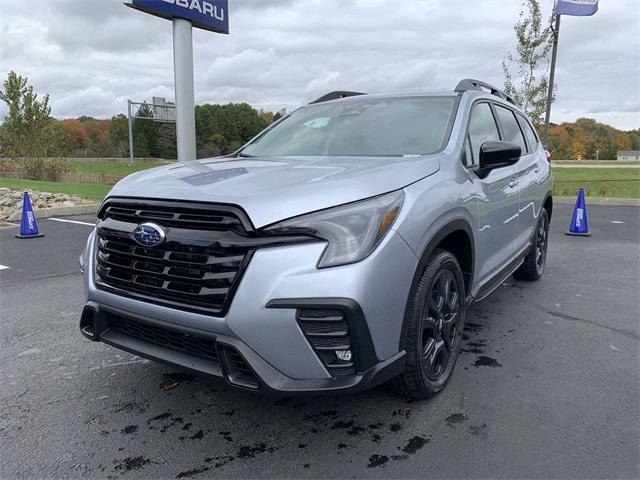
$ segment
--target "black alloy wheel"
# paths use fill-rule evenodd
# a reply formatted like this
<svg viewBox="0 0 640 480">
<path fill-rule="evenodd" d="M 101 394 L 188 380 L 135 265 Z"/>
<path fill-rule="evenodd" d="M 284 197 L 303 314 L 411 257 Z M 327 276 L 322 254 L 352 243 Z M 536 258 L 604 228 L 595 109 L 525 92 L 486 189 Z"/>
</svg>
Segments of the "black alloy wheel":
<svg viewBox="0 0 640 480">
<path fill-rule="evenodd" d="M 461 345 L 466 306 L 464 277 L 456 257 L 448 251 L 436 249 L 425 265 L 417 284 L 410 295 L 406 319 L 405 371 L 391 382 L 391 386 L 402 395 L 416 399 L 422 399 L 432 397 L 444 388 L 454 369 Z"/>
<path fill-rule="evenodd" d="M 546 264 L 548 246 L 549 232 L 549 218 L 546 211 L 543 207 L 540 212 L 538 222 L 532 240 L 531 249 L 525 258 L 521 266 L 514 273 L 515 278 L 520 280 L 533 281 L 540 279 L 543 275 Z"/>
</svg>

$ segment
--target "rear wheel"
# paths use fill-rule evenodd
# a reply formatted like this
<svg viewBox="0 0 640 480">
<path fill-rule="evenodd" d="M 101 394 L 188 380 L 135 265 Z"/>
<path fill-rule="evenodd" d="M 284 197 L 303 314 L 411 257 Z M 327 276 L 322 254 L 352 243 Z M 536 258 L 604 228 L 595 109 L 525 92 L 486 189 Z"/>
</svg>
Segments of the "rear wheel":
<svg viewBox="0 0 640 480">
<path fill-rule="evenodd" d="M 455 257 L 448 251 L 437 249 L 427 263 L 420 279 L 416 290 L 409 302 L 405 372 L 392 381 L 391 386 L 402 395 L 417 399 L 428 398 L 436 394 L 444 388 L 452 373 L 456 362 L 460 347 L 465 314 L 465 290 L 462 271 Z"/>
<path fill-rule="evenodd" d="M 542 207 L 534 236 L 531 250 L 520 267 L 514 273 L 515 278 L 521 280 L 534 281 L 540 279 L 544 272 L 546 261 L 548 242 L 548 233 L 549 223 L 547 211 Z"/>
</svg>

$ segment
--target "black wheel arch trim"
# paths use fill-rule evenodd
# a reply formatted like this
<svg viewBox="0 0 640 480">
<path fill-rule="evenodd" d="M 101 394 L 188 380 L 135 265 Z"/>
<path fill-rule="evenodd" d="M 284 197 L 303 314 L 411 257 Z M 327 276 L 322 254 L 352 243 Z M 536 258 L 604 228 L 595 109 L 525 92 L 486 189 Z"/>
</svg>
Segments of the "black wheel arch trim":
<svg viewBox="0 0 640 480">
<path fill-rule="evenodd" d="M 473 233 L 470 225 L 465 219 L 459 218 L 446 223 L 429 241 L 419 257 L 418 263 L 414 272 L 409 294 L 407 297 L 404 316 L 402 321 L 402 325 L 399 343 L 399 350 L 406 350 L 410 300 L 417 290 L 420 278 L 429 259 L 438 245 L 449 235 L 457 231 L 463 231 L 468 235 L 471 252 L 471 258 L 469 276 L 469 287 L 465 293 L 465 299 L 468 305 L 472 300 L 469 293 L 472 289 L 472 284 L 474 276 L 475 256 L 475 246 Z"/>
</svg>

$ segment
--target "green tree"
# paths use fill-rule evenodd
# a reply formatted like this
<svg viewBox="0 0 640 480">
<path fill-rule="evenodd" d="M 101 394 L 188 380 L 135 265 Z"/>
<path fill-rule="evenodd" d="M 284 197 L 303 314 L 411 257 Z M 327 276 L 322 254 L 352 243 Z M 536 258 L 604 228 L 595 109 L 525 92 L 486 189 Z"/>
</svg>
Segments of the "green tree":
<svg viewBox="0 0 640 480">
<path fill-rule="evenodd" d="M 143 117 L 141 118 L 135 118 L 133 122 L 134 152 L 135 156 L 152 157 L 160 157 L 158 140 L 159 136 L 159 124 L 153 120 L 153 111 L 151 106 L 145 103 L 137 110 L 136 117 Z M 144 138 L 144 148 L 138 148 L 137 144 L 138 140 Z M 146 151 L 146 154 L 138 153 L 138 151 Z"/>
<path fill-rule="evenodd" d="M 111 118 L 108 128 L 107 134 L 108 140 L 114 152 L 116 152 L 118 156 L 125 157 L 128 155 L 129 148 L 128 129 L 128 118 L 123 114 L 117 114 Z"/>
<path fill-rule="evenodd" d="M 10 71 L 3 83 L 3 88 L 0 92 L 0 99 L 8 105 L 9 112 L 4 121 L 2 127 L 3 138 L 2 143 L 10 151 L 10 155 L 19 157 L 40 158 L 46 155 L 47 145 L 49 138 L 50 115 L 49 96 L 45 95 L 41 101 L 31 85 L 28 85 L 28 79 Z"/>
<path fill-rule="evenodd" d="M 140 133 L 134 134 L 134 157 L 150 157 L 150 151 L 147 138 L 142 132 L 138 132 Z"/>
<path fill-rule="evenodd" d="M 525 9 L 520 12 L 519 19 L 514 27 L 517 43 L 515 54 L 509 51 L 502 65 L 505 77 L 504 88 L 505 92 L 513 97 L 518 105 L 525 110 L 537 127 L 543 124 L 546 106 L 549 81 L 546 72 L 549 54 L 552 47 L 553 35 L 550 19 L 544 22 L 541 14 L 539 0 L 525 0 L 523 5 Z"/>
<path fill-rule="evenodd" d="M 225 154 L 234 151 L 256 135 L 270 123 L 270 116 L 258 111 L 246 103 L 217 105 L 208 104 L 196 106 L 196 140 L 199 156 L 210 156 L 216 153 Z"/>
</svg>

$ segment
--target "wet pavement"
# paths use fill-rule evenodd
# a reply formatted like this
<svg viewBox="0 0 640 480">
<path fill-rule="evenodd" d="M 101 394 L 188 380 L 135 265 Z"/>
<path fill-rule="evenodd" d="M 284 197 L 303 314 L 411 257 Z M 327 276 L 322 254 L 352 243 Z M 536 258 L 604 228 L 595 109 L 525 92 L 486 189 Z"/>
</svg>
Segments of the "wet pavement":
<svg viewBox="0 0 640 480">
<path fill-rule="evenodd" d="M 536 284 L 510 280 L 468 313 L 462 353 L 450 384 L 437 398 L 422 402 L 409 402 L 383 387 L 355 395 L 322 397 L 271 397 L 234 390 L 221 381 L 185 373 L 84 339 L 76 329 L 83 300 L 77 257 L 91 226 L 43 220 L 39 223 L 45 239 L 22 241 L 13 239 L 13 229 L 0 229 L 0 264 L 10 268 L 0 270 L 0 478 L 273 478 L 370 478 L 586 478 L 636 478 L 640 475 L 639 458 L 640 426 L 640 338 L 638 317 L 640 280 L 640 208 L 595 206 L 588 209 L 592 238 L 573 238 L 562 235 L 570 220 L 571 206 L 555 207 L 546 277 Z M 90 216 L 68 218 L 92 224 Z"/>
</svg>

